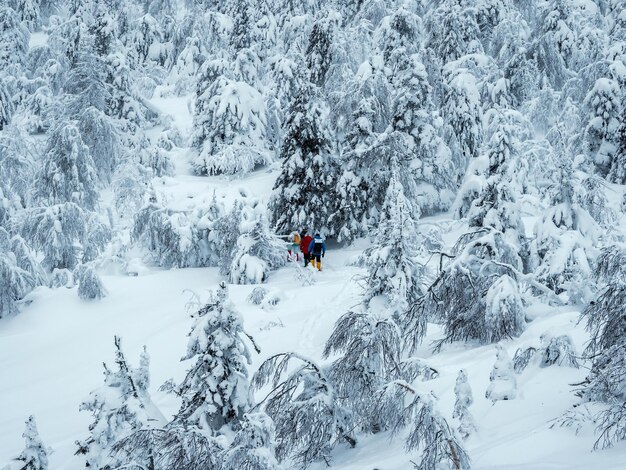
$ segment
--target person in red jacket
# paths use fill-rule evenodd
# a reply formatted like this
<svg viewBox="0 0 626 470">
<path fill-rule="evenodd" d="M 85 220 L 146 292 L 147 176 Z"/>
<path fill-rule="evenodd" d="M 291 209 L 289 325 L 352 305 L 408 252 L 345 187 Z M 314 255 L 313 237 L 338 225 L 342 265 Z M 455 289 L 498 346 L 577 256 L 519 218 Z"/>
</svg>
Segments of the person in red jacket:
<svg viewBox="0 0 626 470">
<path fill-rule="evenodd" d="M 307 267 L 310 260 L 309 249 L 310 244 L 314 239 L 303 229 L 300 245 L 300 249 L 303 254 L 304 260 L 304 267 Z"/>
</svg>

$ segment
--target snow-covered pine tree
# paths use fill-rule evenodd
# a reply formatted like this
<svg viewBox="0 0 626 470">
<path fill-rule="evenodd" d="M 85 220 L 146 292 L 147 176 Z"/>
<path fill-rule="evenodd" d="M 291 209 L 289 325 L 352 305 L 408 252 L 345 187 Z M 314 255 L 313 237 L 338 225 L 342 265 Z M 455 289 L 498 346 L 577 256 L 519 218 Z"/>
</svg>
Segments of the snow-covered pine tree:
<svg viewBox="0 0 626 470">
<path fill-rule="evenodd" d="M 516 398 L 517 394 L 517 382 L 511 361 L 507 352 L 501 344 L 496 344 L 496 361 L 490 374 L 490 383 L 486 392 L 485 397 L 493 402 L 504 400 L 511 400 Z"/>
<path fill-rule="evenodd" d="M 25 441 L 25 448 L 17 459 L 20 463 L 20 470 L 48 470 L 49 466 L 48 459 L 48 451 L 45 447 L 40 437 L 34 416 L 31 415 L 26 422 L 26 427 L 24 432 L 22 435 Z"/>
<path fill-rule="evenodd" d="M 261 403 L 264 409 L 273 420 L 276 426 L 276 456 L 280 462 L 290 459 L 305 468 L 318 460 L 329 461 L 333 447 L 339 442 L 345 441 L 353 447 L 357 444 L 349 427 L 351 420 L 348 411 L 339 404 L 338 398 L 328 377 L 318 364 L 295 353 L 281 353 L 267 359 L 253 376 L 252 387 L 258 391 L 271 382 L 273 389 Z M 288 367 L 293 360 L 299 365 L 294 370 Z"/>
<path fill-rule="evenodd" d="M 195 359 L 195 364 L 188 370 L 184 380 L 177 388 L 177 393 L 182 399 L 182 404 L 173 421 L 174 425 L 199 429 L 210 435 L 225 426 L 235 429 L 239 428 L 244 415 L 250 408 L 251 400 L 249 389 L 247 364 L 250 360 L 250 354 L 243 337 L 244 333 L 242 318 L 228 297 L 227 285 L 222 281 L 216 295 L 211 297 L 207 303 L 194 314 L 194 324 L 190 333 L 187 351 L 182 360 Z"/>
<path fill-rule="evenodd" d="M 414 463 L 414 467 L 419 470 L 427 470 L 441 467 L 463 469 L 470 468 L 470 459 L 462 444 L 461 440 L 436 408 L 435 396 L 423 394 L 406 382 L 401 380 L 396 380 L 382 387 L 376 394 L 374 400 L 376 404 L 376 414 L 394 436 L 406 428 L 410 429 L 406 442 L 406 450 L 411 451 L 422 450 L 420 463 Z"/>
<path fill-rule="evenodd" d="M 224 453 L 222 466 L 223 470 L 277 470 L 280 468 L 275 456 L 275 428 L 271 419 L 267 414 L 260 412 L 248 413 L 244 415 L 241 425 L 241 429 L 236 433 L 230 446 Z"/>
<path fill-rule="evenodd" d="M 266 132 L 267 119 L 265 104 L 261 93 L 245 82 L 237 81 L 222 76 L 215 79 L 196 99 L 194 118 L 194 129 L 193 144 L 199 150 L 199 155 L 193 163 L 194 171 L 201 175 L 225 174 L 232 175 L 243 175 L 272 160 L 271 152 L 268 144 Z"/>
<path fill-rule="evenodd" d="M 253 208 L 246 207 L 243 212 L 239 228 L 240 235 L 237 239 L 237 244 L 230 270 L 230 278 L 232 284 L 257 284 L 266 281 L 270 271 L 286 265 L 285 244 L 271 232 L 267 218 L 264 212 L 265 208 L 261 206 Z"/>
<path fill-rule="evenodd" d="M 84 300 L 97 300 L 101 299 L 107 295 L 107 291 L 94 267 L 90 265 L 79 265 L 74 272 L 74 278 L 78 285 L 78 296 Z"/>
<path fill-rule="evenodd" d="M 512 129 L 507 124 L 501 124 L 491 138 L 487 152 L 487 156 L 489 160 L 489 166 L 487 170 L 487 179 L 483 192 L 473 204 L 468 213 L 470 227 L 480 227 L 493 229 L 502 232 L 509 241 L 521 249 L 524 232 L 515 195 L 509 172 L 510 163 L 516 156 L 517 148 Z"/>
<path fill-rule="evenodd" d="M 111 454 L 115 443 L 130 435 L 134 431 L 144 428 L 154 416 L 151 416 L 147 406 L 150 402 L 147 387 L 146 372 L 147 365 L 144 358 L 142 366 L 137 370 L 132 368 L 127 361 L 121 347 L 121 338 L 114 336 L 116 370 L 112 370 L 104 363 L 104 385 L 91 392 L 88 399 L 80 405 L 80 411 L 86 411 L 92 414 L 94 421 L 89 425 L 90 436 L 84 440 L 76 442 L 78 448 L 75 454 L 85 456 L 87 466 L 91 468 L 116 468 L 116 461 Z"/>
<path fill-rule="evenodd" d="M 336 203 L 335 193 L 337 173 L 337 162 L 332 152 L 330 135 L 325 122 L 327 111 L 314 95 L 310 87 L 301 90 L 290 110 L 290 114 L 286 124 L 286 133 L 280 152 L 282 163 L 281 172 L 276 181 L 269 203 L 271 221 L 278 234 L 290 233 L 295 227 L 303 227 L 322 232 L 326 235 L 333 235 L 342 221 L 333 220 L 334 225 L 330 227 L 329 222 Z"/>
<path fill-rule="evenodd" d="M 473 396 L 471 388 L 468 382 L 467 373 L 465 370 L 460 370 L 456 380 L 455 388 L 454 389 L 456 398 L 452 417 L 458 419 L 459 423 L 457 430 L 463 439 L 467 439 L 472 433 L 476 431 L 476 425 L 473 417 L 469 409 L 473 402 Z"/>
<path fill-rule="evenodd" d="M 88 148 L 84 143 L 77 127 L 72 123 L 67 121 L 58 125 L 51 133 L 42 165 L 34 182 L 34 193 L 35 199 L 46 205 L 70 203 L 75 203 L 88 210 L 93 210 L 98 202 L 95 167 Z"/>
</svg>

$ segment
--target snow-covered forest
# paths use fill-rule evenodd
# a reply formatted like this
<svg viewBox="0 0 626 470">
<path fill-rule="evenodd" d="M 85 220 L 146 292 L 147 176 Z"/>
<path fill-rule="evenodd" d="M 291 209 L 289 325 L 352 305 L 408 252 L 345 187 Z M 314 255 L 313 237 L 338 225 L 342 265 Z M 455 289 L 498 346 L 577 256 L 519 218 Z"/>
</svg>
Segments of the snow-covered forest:
<svg viewBox="0 0 626 470">
<path fill-rule="evenodd" d="M 1 469 L 266 470 L 291 469 L 626 469 L 626 2 L 622 0 L 0 0 L 0 465 Z M 313 267 L 296 255 L 295 235 L 322 235 L 326 248 Z"/>
</svg>

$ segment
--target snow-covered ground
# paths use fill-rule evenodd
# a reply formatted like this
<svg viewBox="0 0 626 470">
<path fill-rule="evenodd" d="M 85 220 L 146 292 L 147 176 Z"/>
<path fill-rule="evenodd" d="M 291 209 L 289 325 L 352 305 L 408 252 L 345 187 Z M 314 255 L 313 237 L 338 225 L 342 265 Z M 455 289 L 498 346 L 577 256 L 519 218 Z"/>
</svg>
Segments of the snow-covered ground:
<svg viewBox="0 0 626 470">
<path fill-rule="evenodd" d="M 0 368 L 4 380 L 0 384 L 0 465 L 19 453 L 23 444 L 21 436 L 24 422 L 30 414 L 35 414 L 42 440 L 54 450 L 50 457 L 51 469 L 81 469 L 85 464 L 74 455 L 76 440 L 86 437 L 90 416 L 78 410 L 79 405 L 102 381 L 102 361 L 113 362 L 113 335 L 121 335 L 126 356 L 135 364 L 144 344 L 151 356 L 151 392 L 155 403 L 168 418 L 178 407 L 175 397 L 156 390 L 169 377 L 179 382 L 189 364 L 181 363 L 191 322 L 186 307 L 193 291 L 203 297 L 221 280 L 216 269 L 171 269 L 148 268 L 135 278 L 122 275 L 102 276 L 109 295 L 99 302 L 81 301 L 73 289 L 38 288 L 29 298 L 30 302 L 17 317 L 0 319 Z M 450 419 L 454 401 L 454 384 L 459 369 L 466 368 L 475 399 L 471 410 L 480 428 L 466 443 L 475 469 L 626 469 L 626 442 L 607 450 L 591 452 L 596 438 L 590 425 L 582 428 L 577 436 L 572 429 L 551 426 L 576 400 L 572 385 L 584 379 L 587 370 L 558 367 L 541 368 L 532 364 L 517 378 L 519 391 L 517 399 L 493 403 L 484 397 L 495 358 L 495 345 L 481 346 L 454 344 L 433 355 L 432 342 L 441 336 L 440 328 L 433 324 L 418 354 L 440 373 L 439 378 L 418 384 L 422 390 L 437 395 L 442 413 Z M 254 286 L 230 286 L 231 298 L 244 317 L 246 329 L 261 349 L 250 368 L 252 373 L 263 359 L 276 352 L 295 351 L 318 360 L 336 319 L 359 301 L 361 269 L 350 265 L 362 250 L 353 247 L 328 251 L 322 273 L 310 272 L 316 282 L 306 287 L 298 280 L 299 268 L 292 264 L 273 273 L 266 287 L 281 300 L 275 307 L 260 308 L 245 301 Z M 192 176 L 188 169 L 189 149 L 176 149 L 172 154 L 179 175 L 160 179 L 154 185 L 172 209 L 185 210 L 209 200 L 214 192 L 228 204 L 238 196 L 267 198 L 277 174 L 276 168 L 263 168 L 240 180 L 214 177 L 206 178 Z M 384 433 L 361 438 L 355 449 L 338 447 L 334 455 L 333 468 L 349 470 L 366 469 L 399 470 L 411 468 L 411 456 L 404 453 L 403 440 Z M 541 334 L 570 335 L 579 354 L 587 337 L 583 325 L 578 324 L 579 311 L 537 304 L 530 309 L 532 320 L 521 337 L 503 343 L 511 358 L 518 348 L 539 345 Z M 191 127 L 186 99 L 155 99 L 153 104 L 164 113 L 172 114 L 174 122 L 186 135 Z M 441 223 L 445 215 L 421 223 Z M 446 241 L 455 240 L 455 231 L 446 234 Z"/>
</svg>

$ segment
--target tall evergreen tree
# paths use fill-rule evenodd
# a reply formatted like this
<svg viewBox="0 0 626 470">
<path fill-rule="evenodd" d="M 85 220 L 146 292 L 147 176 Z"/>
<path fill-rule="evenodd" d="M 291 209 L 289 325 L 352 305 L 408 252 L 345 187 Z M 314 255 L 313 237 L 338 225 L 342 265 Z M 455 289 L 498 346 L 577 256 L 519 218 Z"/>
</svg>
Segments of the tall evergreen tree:
<svg viewBox="0 0 626 470">
<path fill-rule="evenodd" d="M 334 196 L 337 171 L 337 162 L 332 152 L 330 135 L 324 121 L 327 115 L 326 109 L 310 94 L 311 89 L 305 89 L 300 92 L 290 111 L 290 115 L 286 125 L 286 133 L 280 152 L 282 163 L 281 172 L 275 184 L 269 204 L 271 220 L 278 234 L 286 234 L 298 228 L 306 228 L 311 231 L 322 231 L 327 235 L 333 235 L 336 231 L 336 227 L 329 224 L 336 200 Z"/>
</svg>

